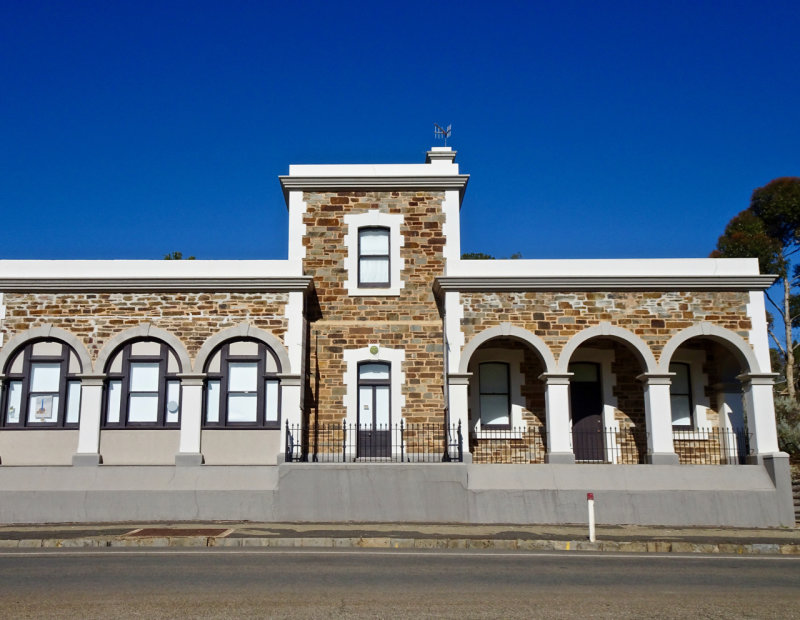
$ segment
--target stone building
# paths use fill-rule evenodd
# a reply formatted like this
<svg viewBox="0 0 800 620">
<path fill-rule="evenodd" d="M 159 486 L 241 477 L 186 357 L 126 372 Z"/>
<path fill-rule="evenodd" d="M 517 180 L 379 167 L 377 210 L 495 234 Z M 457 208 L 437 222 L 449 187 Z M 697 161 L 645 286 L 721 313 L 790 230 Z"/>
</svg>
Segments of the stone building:
<svg viewBox="0 0 800 620">
<path fill-rule="evenodd" d="M 777 446 L 763 291 L 774 281 L 750 259 L 461 261 L 459 212 L 468 181 L 447 147 L 429 150 L 425 164 L 292 166 L 280 179 L 289 212 L 289 257 L 281 261 L 0 261 L 0 522 L 199 519 L 515 522 L 580 522 L 585 520 L 585 493 L 594 491 L 601 523 L 784 525 L 793 523 L 788 458 Z"/>
</svg>

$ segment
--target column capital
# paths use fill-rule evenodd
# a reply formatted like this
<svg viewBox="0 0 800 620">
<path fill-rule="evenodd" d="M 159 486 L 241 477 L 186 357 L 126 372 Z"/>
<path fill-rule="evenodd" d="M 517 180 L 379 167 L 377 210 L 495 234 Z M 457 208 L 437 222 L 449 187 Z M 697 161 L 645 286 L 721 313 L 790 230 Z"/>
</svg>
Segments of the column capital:
<svg viewBox="0 0 800 620">
<path fill-rule="evenodd" d="M 777 373 L 744 373 L 737 376 L 737 377 L 743 384 L 758 385 L 765 385 L 770 386 L 774 385 L 775 379 L 780 375 Z"/>
<path fill-rule="evenodd" d="M 550 373 L 544 372 L 537 377 L 548 385 L 570 385 L 570 379 L 575 374 L 570 372 L 564 373 Z"/>
<path fill-rule="evenodd" d="M 84 374 L 80 374 L 79 376 L 82 385 L 87 386 L 102 386 L 106 378 L 105 374 L 88 373 Z"/>
<path fill-rule="evenodd" d="M 664 385 L 668 386 L 671 385 L 671 379 L 676 373 L 642 373 L 636 377 L 637 380 L 649 386 L 654 385 Z"/>
<path fill-rule="evenodd" d="M 459 385 L 468 385 L 470 379 L 474 374 L 470 372 L 465 373 L 448 373 L 447 377 L 448 381 L 448 385 L 452 386 Z"/>
<path fill-rule="evenodd" d="M 184 387 L 195 386 L 202 386 L 204 379 L 205 381 L 206 373 L 178 373 L 177 377 L 178 376 L 181 381 L 181 385 Z"/>
<path fill-rule="evenodd" d="M 301 386 L 302 382 L 302 378 L 300 374 L 279 373 L 277 376 L 280 380 L 283 387 L 294 386 Z"/>
</svg>

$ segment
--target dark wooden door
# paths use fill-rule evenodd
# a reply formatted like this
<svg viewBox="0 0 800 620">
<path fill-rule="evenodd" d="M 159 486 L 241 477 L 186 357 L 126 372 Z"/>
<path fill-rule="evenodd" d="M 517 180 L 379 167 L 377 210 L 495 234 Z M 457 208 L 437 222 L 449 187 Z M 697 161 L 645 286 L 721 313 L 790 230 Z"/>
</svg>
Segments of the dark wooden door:
<svg viewBox="0 0 800 620">
<path fill-rule="evenodd" d="M 598 364 L 588 363 L 577 363 L 570 365 L 570 371 L 574 373 L 570 383 L 570 397 L 572 418 L 573 448 L 576 460 L 581 461 L 605 461 L 604 438 L 602 420 L 603 404 L 602 385 L 600 379 L 600 370 Z"/>
<path fill-rule="evenodd" d="M 390 389 L 388 385 L 361 385 L 359 389 L 359 416 L 357 450 L 357 456 L 361 458 L 387 458 L 391 456 L 390 400 Z"/>
</svg>

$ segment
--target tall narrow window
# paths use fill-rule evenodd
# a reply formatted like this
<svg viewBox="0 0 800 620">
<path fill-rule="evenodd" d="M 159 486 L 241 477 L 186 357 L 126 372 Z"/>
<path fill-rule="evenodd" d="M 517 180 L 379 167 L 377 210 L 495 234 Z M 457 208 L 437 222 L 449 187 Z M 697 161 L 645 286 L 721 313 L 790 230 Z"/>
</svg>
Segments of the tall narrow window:
<svg viewBox="0 0 800 620">
<path fill-rule="evenodd" d="M 487 362 L 479 364 L 479 402 L 482 427 L 506 428 L 510 427 L 510 401 L 509 364 L 502 362 Z"/>
<path fill-rule="evenodd" d="M 669 370 L 673 375 L 670 387 L 670 393 L 673 427 L 680 428 L 691 428 L 693 421 L 692 411 L 693 409 L 689 364 L 683 363 L 670 363 Z"/>
<path fill-rule="evenodd" d="M 158 340 L 146 339 L 127 343 L 112 356 L 106 369 L 107 376 L 104 427 L 109 428 L 136 427 L 141 428 L 161 428 L 178 427 L 180 422 L 180 380 L 177 375 L 182 371 L 177 356 L 169 346 Z"/>
<path fill-rule="evenodd" d="M 389 229 L 380 227 L 367 227 L 359 229 L 358 276 L 359 287 L 390 287 L 390 252 Z"/>
<path fill-rule="evenodd" d="M 205 369 L 207 374 L 205 400 L 204 427 L 209 428 L 227 427 L 232 428 L 279 428 L 279 366 L 273 353 L 264 343 L 253 340 L 244 339 L 226 342 L 210 357 Z"/>
<path fill-rule="evenodd" d="M 3 413 L 2 423 L 5 428 L 73 428 L 78 426 L 80 408 L 81 386 L 79 378 L 81 367 L 77 356 L 69 346 L 57 340 L 43 340 L 27 344 L 11 358 L 6 368 L 6 378 L 4 382 L 2 409 Z"/>
</svg>

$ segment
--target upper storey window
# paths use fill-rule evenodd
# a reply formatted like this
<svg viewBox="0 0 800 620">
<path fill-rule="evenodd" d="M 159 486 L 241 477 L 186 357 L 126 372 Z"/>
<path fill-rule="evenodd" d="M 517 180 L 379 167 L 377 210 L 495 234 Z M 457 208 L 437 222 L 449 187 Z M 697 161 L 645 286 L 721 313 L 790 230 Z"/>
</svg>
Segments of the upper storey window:
<svg viewBox="0 0 800 620">
<path fill-rule="evenodd" d="M 7 365 L 3 393 L 3 423 L 6 428 L 73 428 L 78 426 L 79 420 L 81 385 L 78 376 L 82 370 L 75 352 L 66 344 L 56 340 L 44 340 L 28 344 L 13 356 Z"/>
<path fill-rule="evenodd" d="M 359 230 L 359 261 L 358 268 L 359 274 L 358 281 L 360 287 L 386 288 L 390 286 L 390 232 L 388 228 L 364 227 Z"/>
<path fill-rule="evenodd" d="M 347 249 L 344 265 L 347 276 L 345 286 L 350 296 L 396 296 L 404 286 L 401 276 L 403 265 L 400 250 L 404 243 L 401 228 L 403 221 L 403 214 L 392 214 L 373 210 L 365 213 L 349 214 L 345 215 L 345 223 L 347 227 L 345 242 Z"/>
</svg>

